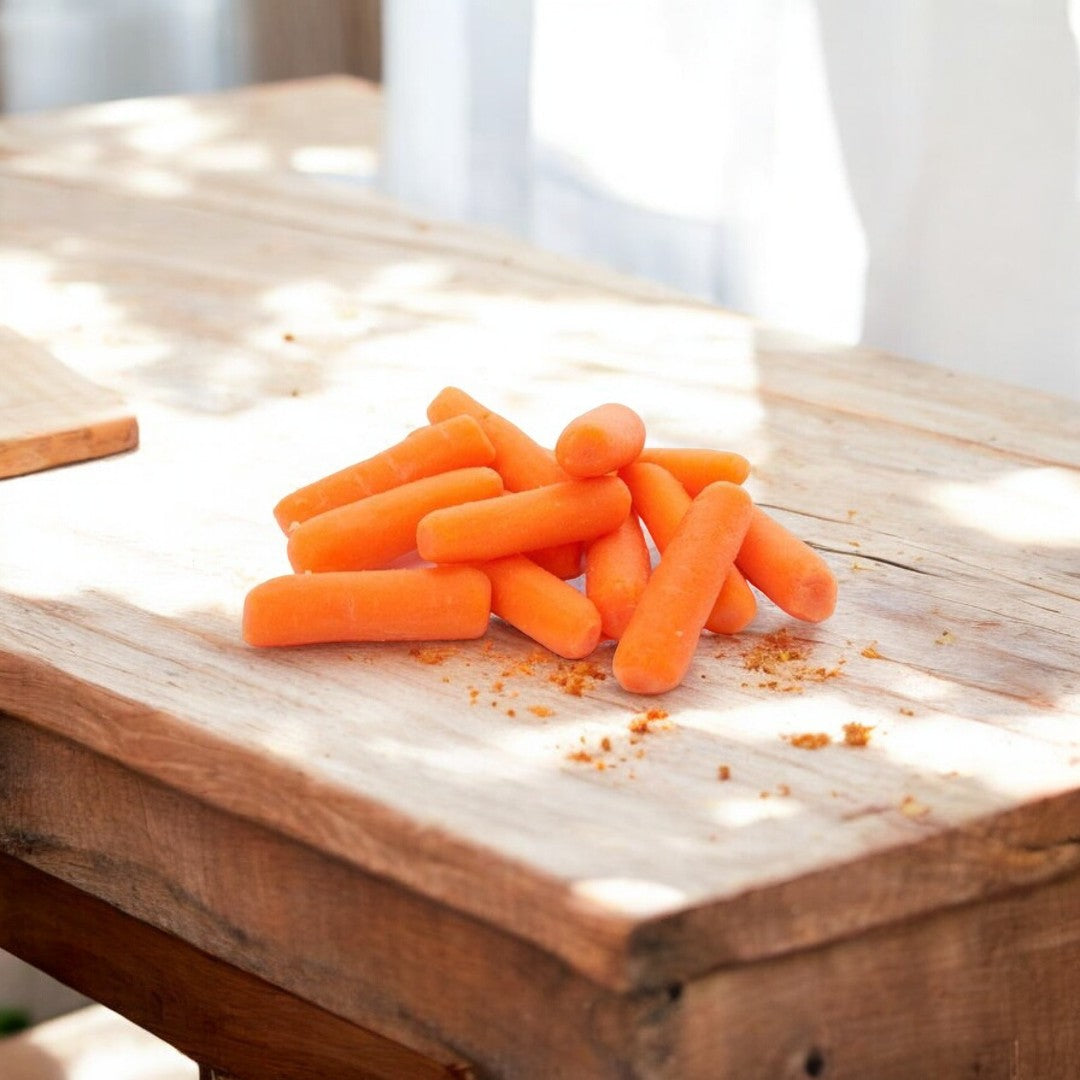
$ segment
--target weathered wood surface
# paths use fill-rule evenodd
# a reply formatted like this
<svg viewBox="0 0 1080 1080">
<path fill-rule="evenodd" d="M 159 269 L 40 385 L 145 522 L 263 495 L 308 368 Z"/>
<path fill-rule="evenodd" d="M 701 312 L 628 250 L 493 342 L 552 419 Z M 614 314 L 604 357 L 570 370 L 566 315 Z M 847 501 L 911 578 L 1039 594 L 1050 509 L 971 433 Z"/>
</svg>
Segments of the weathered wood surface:
<svg viewBox="0 0 1080 1080">
<path fill-rule="evenodd" d="M 138 440 L 137 420 L 119 395 L 70 370 L 39 346 L 0 326 L 0 480 L 58 466 L 93 459 L 135 448 Z"/>
<path fill-rule="evenodd" d="M 45 968 L 63 967 L 72 984 L 169 1042 L 194 1059 L 219 1062 L 241 1080 L 321 1080 L 328 1076 L 347 1080 L 446 1080 L 467 1075 L 464 1069 L 443 1066 L 373 1033 L 366 1031 L 246 973 L 236 970 L 197 949 L 9 856 L 0 854 L 0 866 L 5 886 L 0 892 L 0 945 Z"/>
<path fill-rule="evenodd" d="M 13 481 L 0 491 L 0 707 L 211 804 L 531 942 L 610 987 L 655 987 L 1065 875 L 1080 864 L 1076 822 L 1080 807 L 1080 435 L 1075 404 L 942 372 L 864 350 L 826 347 L 765 332 L 746 320 L 473 229 L 422 222 L 370 192 L 378 101 L 360 85 L 336 79 L 210 98 L 108 105 L 0 125 L 0 319 L 132 400 L 143 423 L 140 453 Z M 654 444 L 724 445 L 752 459 L 751 493 L 825 553 L 840 578 L 839 611 L 823 626 L 790 628 L 807 657 L 770 674 L 746 668 L 747 653 L 785 622 L 766 602 L 752 630 L 732 640 L 704 640 L 687 686 L 658 702 L 632 698 L 607 679 L 567 695 L 554 663 L 504 675 L 533 649 L 510 631 L 421 660 L 404 645 L 255 653 L 238 642 L 238 617 L 245 589 L 287 567 L 270 506 L 291 488 L 374 451 L 420 423 L 429 397 L 454 381 L 550 442 L 571 415 L 601 400 L 621 400 L 643 412 Z M 636 742 L 628 726 L 645 706 L 665 707 L 669 721 Z M 788 737 L 820 730 L 834 742 L 818 752 L 797 749 Z M 872 726 L 868 747 L 843 745 L 844 723 Z"/>
</svg>

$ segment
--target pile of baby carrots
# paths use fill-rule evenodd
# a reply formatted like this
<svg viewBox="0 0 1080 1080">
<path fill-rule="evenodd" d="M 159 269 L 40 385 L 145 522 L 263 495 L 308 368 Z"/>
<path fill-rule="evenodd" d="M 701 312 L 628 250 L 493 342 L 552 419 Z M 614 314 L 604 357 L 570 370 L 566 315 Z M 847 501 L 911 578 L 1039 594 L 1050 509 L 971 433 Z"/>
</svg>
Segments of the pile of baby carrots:
<svg viewBox="0 0 1080 1080">
<path fill-rule="evenodd" d="M 583 659 L 603 640 L 614 640 L 613 673 L 626 691 L 656 695 L 680 685 L 692 661 L 702 630 L 729 635 L 746 628 L 757 612 L 755 589 L 795 619 L 817 622 L 831 615 L 836 602 L 836 580 L 820 555 L 754 503 L 743 487 L 751 466 L 740 454 L 712 449 L 645 448 L 646 428 L 639 415 L 622 404 L 603 404 L 569 421 L 552 451 L 459 389 L 450 386 L 438 394 L 426 410 L 429 422 L 392 447 L 289 494 L 274 508 L 294 573 L 260 583 L 246 595 L 242 637 L 254 647 L 332 642 L 471 639 L 484 635 L 492 613 L 563 658 Z M 646 531 L 659 557 L 654 567 Z M 571 582 L 583 576 L 583 590 Z"/>
</svg>

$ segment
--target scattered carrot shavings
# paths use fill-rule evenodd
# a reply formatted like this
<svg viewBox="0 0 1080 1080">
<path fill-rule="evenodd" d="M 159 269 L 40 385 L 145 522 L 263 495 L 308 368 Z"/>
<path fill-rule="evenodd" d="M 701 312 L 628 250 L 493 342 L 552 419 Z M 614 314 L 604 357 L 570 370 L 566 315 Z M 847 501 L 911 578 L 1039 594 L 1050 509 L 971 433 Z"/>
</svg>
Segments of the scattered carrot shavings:
<svg viewBox="0 0 1080 1080">
<path fill-rule="evenodd" d="M 666 710 L 658 707 L 653 707 L 644 712 L 637 715 L 630 721 L 628 727 L 631 732 L 638 735 L 648 734 L 656 730 L 653 725 L 659 725 L 661 730 L 668 730 L 673 725 L 663 722 L 668 720 L 669 715 Z"/>
<path fill-rule="evenodd" d="M 726 781 L 731 779 L 731 768 L 726 764 L 722 764 L 718 766 L 717 773 L 717 779 L 720 781 Z"/>
<path fill-rule="evenodd" d="M 561 687 L 565 693 L 580 697 L 597 682 L 607 679 L 606 673 L 600 666 L 593 662 L 584 660 L 571 663 L 560 663 L 554 672 L 548 675 L 549 681 Z"/>
<path fill-rule="evenodd" d="M 832 740 L 828 734 L 823 732 L 812 733 L 808 732 L 792 735 L 782 736 L 794 747 L 806 750 L 817 750 L 829 745 Z"/>
<path fill-rule="evenodd" d="M 788 630 L 784 628 L 763 636 L 743 657 L 744 667 L 749 670 L 758 671 L 768 674 L 777 674 L 780 665 L 805 659 L 809 651 L 806 645 L 795 641 Z"/>
<path fill-rule="evenodd" d="M 450 658 L 460 653 L 460 648 L 452 646 L 444 647 L 423 646 L 410 649 L 409 655 L 420 663 L 428 665 L 440 665 Z"/>
<path fill-rule="evenodd" d="M 538 705 L 533 705 L 528 707 L 529 712 L 538 717 L 545 718 L 554 715 L 554 710 L 546 706 Z"/>
<path fill-rule="evenodd" d="M 586 750 L 583 749 L 570 752 L 566 755 L 568 760 L 583 763 L 592 763 L 594 759 L 592 755 Z"/>
<path fill-rule="evenodd" d="M 861 655 L 866 658 L 871 659 L 881 659 L 882 656 L 875 646 L 876 643 L 872 643 L 861 649 Z"/>
<path fill-rule="evenodd" d="M 850 722 L 852 723 L 844 725 L 844 746 L 868 746 L 870 742 L 870 732 L 874 730 L 873 724 L 861 724 L 855 721 Z"/>
</svg>

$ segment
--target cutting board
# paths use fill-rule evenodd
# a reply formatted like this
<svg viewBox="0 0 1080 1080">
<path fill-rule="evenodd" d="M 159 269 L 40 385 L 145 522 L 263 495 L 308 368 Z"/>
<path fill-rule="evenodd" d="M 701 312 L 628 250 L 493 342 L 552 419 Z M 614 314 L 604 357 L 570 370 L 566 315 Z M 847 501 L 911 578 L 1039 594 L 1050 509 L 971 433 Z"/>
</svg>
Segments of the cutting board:
<svg viewBox="0 0 1080 1080">
<path fill-rule="evenodd" d="M 135 448 L 138 442 L 137 420 L 120 395 L 100 386 L 73 371 L 41 347 L 9 329 L 0 327 L 0 480 L 62 465 L 98 458 Z"/>
</svg>

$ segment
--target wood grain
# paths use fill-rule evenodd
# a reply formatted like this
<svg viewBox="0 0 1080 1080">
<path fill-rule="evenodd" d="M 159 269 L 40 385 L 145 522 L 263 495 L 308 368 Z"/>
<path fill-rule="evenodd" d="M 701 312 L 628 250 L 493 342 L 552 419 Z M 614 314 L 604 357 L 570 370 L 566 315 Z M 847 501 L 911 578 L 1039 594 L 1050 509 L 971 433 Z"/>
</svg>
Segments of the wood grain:
<svg viewBox="0 0 1080 1080">
<path fill-rule="evenodd" d="M 185 942 L 157 930 L 13 858 L 0 854 L 0 871 L 5 886 L 0 892 L 0 945 L 43 970 L 63 972 L 70 985 L 125 1015 L 198 1061 L 215 1061 L 238 1080 L 323 1080 L 330 1076 L 351 1080 L 448 1080 L 466 1073 L 443 1066 L 351 1024 L 205 954 Z"/>
<path fill-rule="evenodd" d="M 214 98 L 112 105 L 0 126 L 0 195 L 13 287 L 0 296 L 0 318 L 97 372 L 137 406 L 146 436 L 140 454 L 104 461 L 92 496 L 72 474 L 45 473 L 4 495 L 4 519 L 22 522 L 0 545 L 0 707 L 186 794 L 535 946 L 605 987 L 650 992 L 725 966 L 778 956 L 1073 874 L 1080 757 L 1080 536 L 1068 508 L 1080 494 L 1077 412 L 1059 400 L 852 349 L 774 335 L 743 319 L 477 229 L 422 221 L 364 187 L 358 165 L 376 152 L 378 120 L 369 89 L 334 80 Z M 402 437 L 444 383 L 460 383 L 549 443 L 569 417 L 602 400 L 622 400 L 645 416 L 653 444 L 723 445 L 752 459 L 751 494 L 823 552 L 841 580 L 837 616 L 816 628 L 791 626 L 766 604 L 750 631 L 731 640 L 704 639 L 686 686 L 664 699 L 669 721 L 635 742 L 629 727 L 646 704 L 599 677 L 566 694 L 567 670 L 550 661 L 508 676 L 533 649 L 505 627 L 430 664 L 402 645 L 253 653 L 237 640 L 244 590 L 286 565 L 269 509 L 281 494 Z M 806 659 L 767 673 L 746 666 L 767 635 L 787 627 Z M 312 176 L 313 151 L 338 148 L 342 166 Z M 814 753 L 792 745 L 792 735 L 822 731 L 832 744 Z M 846 723 L 872 727 L 868 747 L 844 745 Z"/>
<path fill-rule="evenodd" d="M 135 448 L 138 441 L 138 423 L 121 396 L 78 375 L 39 346 L 0 325 L 0 479 L 110 455 Z"/>
</svg>

